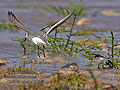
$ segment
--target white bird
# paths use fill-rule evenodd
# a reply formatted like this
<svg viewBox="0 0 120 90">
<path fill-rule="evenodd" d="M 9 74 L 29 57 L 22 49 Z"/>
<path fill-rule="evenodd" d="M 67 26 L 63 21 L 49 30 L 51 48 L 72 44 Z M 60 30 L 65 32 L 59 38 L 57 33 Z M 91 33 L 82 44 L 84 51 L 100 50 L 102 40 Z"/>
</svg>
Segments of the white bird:
<svg viewBox="0 0 120 90">
<path fill-rule="evenodd" d="M 48 41 L 48 37 L 47 36 L 54 30 L 62 24 L 71 17 L 74 12 L 74 11 L 64 18 L 53 24 L 49 26 L 47 26 L 41 29 L 40 32 L 34 32 L 22 24 L 16 17 L 12 12 L 8 11 L 8 16 L 11 23 L 17 27 L 24 30 L 26 32 L 25 35 L 25 40 L 24 41 L 27 39 L 32 40 L 30 41 L 34 41 L 32 42 L 38 46 L 38 56 L 40 57 L 39 51 L 39 47 L 42 43 L 43 47 L 43 50 L 45 48 L 45 44 L 47 46 L 51 45 Z M 44 56 L 45 58 L 44 50 L 43 51 Z"/>
</svg>

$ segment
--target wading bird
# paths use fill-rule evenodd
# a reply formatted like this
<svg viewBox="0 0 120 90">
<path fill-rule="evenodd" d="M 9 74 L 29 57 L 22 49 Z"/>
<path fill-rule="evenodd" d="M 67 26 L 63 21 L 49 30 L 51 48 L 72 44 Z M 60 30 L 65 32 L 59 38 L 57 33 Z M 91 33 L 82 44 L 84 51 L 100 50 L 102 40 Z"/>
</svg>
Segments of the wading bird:
<svg viewBox="0 0 120 90">
<path fill-rule="evenodd" d="M 97 64 L 98 64 L 98 69 L 104 69 L 109 68 L 113 68 L 113 62 L 110 60 L 109 55 L 110 57 L 109 53 L 109 49 L 107 48 L 103 48 L 103 50 L 101 52 L 95 53 L 94 52 L 95 58 L 93 61 Z"/>
<path fill-rule="evenodd" d="M 33 43 L 37 45 L 38 49 L 37 47 L 38 51 L 38 55 L 40 58 L 39 50 L 39 46 L 42 45 L 43 45 L 43 54 L 45 58 L 45 56 L 44 50 L 45 46 L 47 46 L 51 45 L 48 41 L 48 35 L 54 30 L 62 24 L 71 17 L 74 12 L 74 11 L 64 18 L 53 24 L 49 26 L 47 26 L 41 29 L 40 32 L 34 32 L 22 24 L 16 17 L 12 12 L 8 11 L 8 17 L 10 22 L 15 26 L 25 31 L 25 40 L 24 41 L 26 41 L 26 39 L 31 40 L 29 41 L 33 41 Z"/>
</svg>

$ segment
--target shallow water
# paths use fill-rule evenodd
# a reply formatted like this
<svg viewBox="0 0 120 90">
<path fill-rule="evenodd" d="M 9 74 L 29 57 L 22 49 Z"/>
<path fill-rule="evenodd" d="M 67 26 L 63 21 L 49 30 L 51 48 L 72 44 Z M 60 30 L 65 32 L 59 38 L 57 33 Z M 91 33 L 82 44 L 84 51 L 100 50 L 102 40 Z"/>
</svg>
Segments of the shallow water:
<svg viewBox="0 0 120 90">
<path fill-rule="evenodd" d="M 59 1 L 53 0 L 49 1 L 49 0 L 34 1 L 34 0 L 29 1 L 17 0 L 2 0 L 4 1 L 0 1 L 0 22 L 3 21 L 7 21 L 8 24 L 7 12 L 10 11 L 14 12 L 16 16 L 20 16 L 22 18 L 20 18 L 23 23 L 29 27 L 34 31 L 38 31 L 43 27 L 50 21 L 56 21 L 60 19 L 62 17 L 59 17 L 54 13 L 49 12 L 45 13 L 42 10 L 30 8 L 22 8 L 24 9 L 18 8 L 13 8 L 13 6 L 18 5 L 38 5 L 42 6 L 53 5 L 58 6 L 56 5 L 63 6 L 70 5 L 69 2 L 68 2 L 64 0 Z M 88 18 L 93 20 L 92 21 L 91 25 L 87 26 L 84 27 L 87 28 L 92 28 L 103 29 L 107 29 L 109 28 L 115 31 L 119 31 L 120 25 L 120 17 L 118 16 L 113 17 L 111 16 L 105 16 L 100 14 L 101 11 L 110 9 L 120 12 L 120 1 L 118 0 L 111 1 L 107 0 L 95 0 L 91 2 L 90 0 L 82 0 L 84 6 L 91 8 L 87 10 L 87 16 L 84 17 Z M 22 50 L 21 49 L 20 44 L 11 40 L 12 37 L 16 38 L 20 38 L 24 37 L 24 31 L 21 30 L 21 31 L 15 33 L 11 32 L 8 30 L 0 30 L 0 57 L 10 58 L 10 63 L 6 66 L 11 67 L 15 66 L 14 65 L 18 66 L 22 66 L 23 64 L 23 59 L 20 58 L 23 54 L 17 52 Z M 36 64 L 35 66 L 37 70 L 40 70 L 48 74 L 52 74 L 53 72 L 58 70 L 67 63 L 55 63 L 51 64 Z M 77 63 L 79 66 L 79 71 L 82 71 L 88 69 L 86 68 L 97 69 L 97 67 L 89 67 L 90 60 L 89 60 L 82 56 L 72 56 L 69 61 Z M 80 36 L 78 37 L 72 37 L 72 40 L 75 40 L 80 38 L 83 37 L 95 39 L 98 39 L 93 36 Z M 37 59 L 36 58 L 37 54 L 35 54 L 31 56 L 26 57 L 29 59 L 27 60 L 31 60 L 33 58 Z M 93 17 L 90 15 L 96 11 L 98 11 L 97 16 L 95 17 Z M 72 0 L 73 4 L 74 5 L 78 3 L 80 1 L 78 0 Z M 28 64 L 26 64 L 25 67 L 31 67 L 32 65 L 32 63 Z M 79 27 L 79 25 L 75 31 L 73 32 L 80 30 L 80 28 L 85 28 L 83 27 Z M 111 34 L 108 32 L 105 33 L 105 37 L 106 35 L 107 37 Z M 101 32 L 97 32 L 97 34 L 103 33 Z M 118 34 L 118 33 L 120 34 L 119 32 L 115 32 Z M 83 17 L 78 17 L 81 18 Z M 40 2 L 42 1 L 42 3 Z"/>
</svg>

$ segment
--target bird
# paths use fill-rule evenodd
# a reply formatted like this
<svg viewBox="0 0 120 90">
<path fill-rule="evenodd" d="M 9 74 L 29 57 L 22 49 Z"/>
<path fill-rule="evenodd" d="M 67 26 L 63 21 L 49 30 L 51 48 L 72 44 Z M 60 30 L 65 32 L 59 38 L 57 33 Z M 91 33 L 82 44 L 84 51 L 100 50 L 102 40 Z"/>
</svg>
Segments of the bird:
<svg viewBox="0 0 120 90">
<path fill-rule="evenodd" d="M 27 39 L 31 41 L 36 45 L 37 45 L 37 49 L 38 51 L 37 50 L 39 58 L 40 58 L 39 50 L 39 46 L 42 45 L 43 45 L 43 54 L 45 58 L 45 55 L 44 50 L 45 46 L 50 46 L 51 45 L 48 41 L 48 35 L 57 28 L 70 18 L 74 13 L 74 9 L 70 14 L 58 21 L 51 25 L 43 27 L 40 31 L 41 32 L 35 32 L 30 29 L 20 22 L 13 12 L 9 11 L 8 12 L 8 18 L 11 23 L 16 27 L 21 29 L 25 31 L 25 37 L 24 41 L 28 40 Z"/>
<path fill-rule="evenodd" d="M 93 54 L 95 55 L 94 58 L 96 58 L 92 61 L 98 64 L 98 69 L 102 69 L 101 68 L 103 69 L 108 68 L 113 68 L 113 62 L 110 60 L 109 55 L 110 57 L 109 53 L 109 49 L 107 48 L 103 48 L 101 52 L 95 53 Z"/>
<path fill-rule="evenodd" d="M 101 52 L 95 53 L 94 52 L 95 58 L 100 58 L 100 60 L 104 60 L 104 58 L 109 58 L 109 49 L 107 48 L 103 48 Z"/>
</svg>

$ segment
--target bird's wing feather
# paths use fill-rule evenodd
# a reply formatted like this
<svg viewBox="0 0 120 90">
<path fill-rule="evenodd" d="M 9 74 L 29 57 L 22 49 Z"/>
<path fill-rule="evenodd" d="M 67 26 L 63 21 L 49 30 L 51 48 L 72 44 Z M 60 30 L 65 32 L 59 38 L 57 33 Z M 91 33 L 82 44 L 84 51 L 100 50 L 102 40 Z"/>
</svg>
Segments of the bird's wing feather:
<svg viewBox="0 0 120 90">
<path fill-rule="evenodd" d="M 74 12 L 73 10 L 73 12 L 69 14 L 69 15 L 62 19 L 53 24 L 49 26 L 47 26 L 42 29 L 41 30 L 41 31 L 46 33 L 48 35 L 49 34 L 54 30 L 61 25 L 67 20 L 71 17 Z"/>
<path fill-rule="evenodd" d="M 21 23 L 12 12 L 8 11 L 8 17 L 11 23 L 17 27 L 21 29 L 22 29 L 27 32 L 35 35 L 35 32 L 32 31 Z"/>
</svg>

